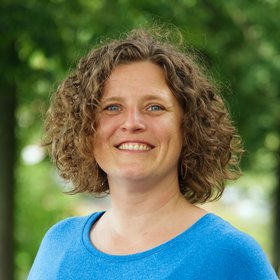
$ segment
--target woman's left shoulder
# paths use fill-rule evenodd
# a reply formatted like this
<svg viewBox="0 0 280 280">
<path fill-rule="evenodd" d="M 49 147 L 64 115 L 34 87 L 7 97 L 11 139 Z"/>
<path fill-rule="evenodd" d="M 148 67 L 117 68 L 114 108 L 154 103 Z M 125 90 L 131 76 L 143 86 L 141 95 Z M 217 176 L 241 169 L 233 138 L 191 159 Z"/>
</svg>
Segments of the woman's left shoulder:
<svg viewBox="0 0 280 280">
<path fill-rule="evenodd" d="M 214 220 L 216 221 L 213 230 L 220 241 L 223 245 L 228 247 L 228 246 L 235 250 L 241 250 L 241 252 L 255 251 L 257 252 L 262 251 L 262 248 L 254 238 L 248 234 L 238 229 L 233 225 L 229 222 L 220 217 L 213 214 L 212 215 Z"/>
<path fill-rule="evenodd" d="M 247 275 L 246 271 L 253 275 L 257 277 L 252 279 L 278 279 L 272 267 L 268 258 L 260 245 L 253 237 L 246 233 L 238 229 L 230 223 L 219 217 L 215 215 L 212 216 L 215 225 L 212 230 L 215 232 L 217 249 L 221 254 L 230 258 L 230 261 L 233 271 L 240 273 L 244 272 L 244 275 Z M 257 278 L 262 276 L 262 275 L 268 278 Z M 236 269 L 233 268 L 236 266 Z"/>
</svg>

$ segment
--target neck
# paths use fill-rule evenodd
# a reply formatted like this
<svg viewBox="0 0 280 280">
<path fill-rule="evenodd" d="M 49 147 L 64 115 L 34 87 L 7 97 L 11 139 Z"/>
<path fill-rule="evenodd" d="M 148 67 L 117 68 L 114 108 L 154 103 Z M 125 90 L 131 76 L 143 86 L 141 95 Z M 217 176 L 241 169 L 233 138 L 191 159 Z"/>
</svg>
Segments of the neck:
<svg viewBox="0 0 280 280">
<path fill-rule="evenodd" d="M 193 205 L 187 201 L 180 192 L 177 177 L 175 176 L 167 181 L 167 179 L 160 181 L 147 183 L 147 182 L 120 182 L 109 180 L 112 203 L 112 207 L 101 218 L 94 226 L 91 231 L 91 239 L 93 244 L 100 250 L 106 253 L 113 254 L 130 254 L 147 250 L 164 243 L 188 228 L 206 213 L 205 211 Z"/>
<path fill-rule="evenodd" d="M 110 181 L 110 190 L 112 202 L 112 208 L 106 213 L 111 227 L 120 234 L 126 234 L 140 233 L 147 230 L 147 228 L 154 228 L 169 221 L 183 213 L 190 212 L 195 206 L 187 202 L 180 192 L 177 177 L 175 176 L 167 181 L 165 178 L 164 182 L 153 182 L 149 184 L 146 182 L 140 182 L 134 183 Z M 142 187 L 144 184 L 145 188 Z M 117 185 L 122 187 L 117 187 Z"/>
</svg>

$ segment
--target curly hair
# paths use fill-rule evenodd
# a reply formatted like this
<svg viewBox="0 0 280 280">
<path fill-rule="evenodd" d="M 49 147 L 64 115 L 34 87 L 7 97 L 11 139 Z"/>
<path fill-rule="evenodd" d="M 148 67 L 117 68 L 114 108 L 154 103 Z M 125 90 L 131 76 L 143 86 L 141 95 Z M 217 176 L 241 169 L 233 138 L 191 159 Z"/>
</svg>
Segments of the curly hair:
<svg viewBox="0 0 280 280">
<path fill-rule="evenodd" d="M 216 86 L 203 72 L 202 68 L 195 61 L 192 55 L 181 50 L 162 36 L 142 29 L 137 29 L 131 31 L 123 37 L 117 40 L 112 40 L 91 51 L 81 59 L 75 71 L 66 78 L 59 87 L 54 95 L 46 117 L 45 126 L 46 137 L 45 143 L 49 148 L 52 158 L 62 177 L 73 184 L 72 193 L 85 192 L 94 194 L 109 193 L 109 187 L 106 173 L 99 167 L 94 157 L 94 148 L 93 141 L 98 123 L 96 113 L 99 108 L 104 84 L 112 72 L 118 65 L 142 61 L 149 61 L 159 66 L 163 71 L 167 84 L 178 101 L 184 113 L 182 126 L 183 138 L 183 145 L 178 166 L 178 172 L 180 191 L 190 203 L 202 203 L 219 199 L 223 192 L 226 179 L 237 179 L 240 175 L 239 163 L 243 151 L 240 138 Z"/>
</svg>

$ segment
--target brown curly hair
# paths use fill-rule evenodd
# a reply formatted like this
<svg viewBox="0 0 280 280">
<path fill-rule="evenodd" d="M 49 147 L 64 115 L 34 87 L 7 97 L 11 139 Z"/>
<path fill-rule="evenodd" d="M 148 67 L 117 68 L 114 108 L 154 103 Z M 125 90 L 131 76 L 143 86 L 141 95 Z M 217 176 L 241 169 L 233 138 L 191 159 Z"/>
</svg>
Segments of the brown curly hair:
<svg viewBox="0 0 280 280">
<path fill-rule="evenodd" d="M 113 70 L 118 65 L 140 61 L 149 61 L 158 65 L 162 69 L 168 85 L 184 111 L 182 128 L 183 134 L 183 145 L 178 167 L 180 191 L 190 203 L 202 203 L 220 198 L 224 189 L 226 179 L 237 179 L 240 175 L 239 163 L 242 152 L 241 142 L 223 101 L 219 94 L 216 86 L 206 76 L 190 54 L 178 49 L 163 36 L 143 29 L 137 29 L 130 32 L 120 39 L 110 41 L 100 46 L 81 59 L 75 71 L 64 80 L 52 98 L 52 102 L 47 114 L 45 125 L 46 135 L 45 144 L 49 147 L 52 158 L 62 177 L 73 184 L 72 193 L 85 192 L 99 194 L 109 192 L 109 187 L 106 174 L 98 165 L 93 156 L 93 141 L 97 125 L 96 113 L 99 108 L 104 84 Z"/>
</svg>

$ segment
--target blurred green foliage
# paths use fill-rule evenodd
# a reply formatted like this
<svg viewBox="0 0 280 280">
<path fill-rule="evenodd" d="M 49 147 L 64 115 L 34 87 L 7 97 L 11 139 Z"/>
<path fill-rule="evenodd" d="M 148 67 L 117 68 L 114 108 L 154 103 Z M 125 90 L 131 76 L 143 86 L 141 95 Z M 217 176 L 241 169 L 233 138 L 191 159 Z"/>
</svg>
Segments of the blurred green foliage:
<svg viewBox="0 0 280 280">
<path fill-rule="evenodd" d="M 62 196 L 61 191 L 50 178 L 52 178 L 55 172 L 48 162 L 44 161 L 39 164 L 30 166 L 30 165 L 19 164 L 17 171 L 17 180 L 16 203 L 17 208 L 15 218 L 16 229 L 15 230 L 16 252 L 16 257 L 15 261 L 17 270 L 16 279 L 26 279 L 27 273 L 30 268 L 40 244 L 43 235 L 49 228 L 55 222 L 69 216 L 74 215 L 75 201 L 70 197 Z"/>
<path fill-rule="evenodd" d="M 270 178 L 267 188 L 267 198 L 271 195 L 278 175 L 276 171 L 278 163 L 276 155 L 280 148 L 279 134 L 280 130 L 280 93 L 279 89 L 280 55 L 279 17 L 280 11 L 280 4 L 278 0 L 240 0 L 218 1 L 178 0 L 174 1 L 164 0 L 153 1 L 149 0 L 134 1 L 130 0 L 24 0 L 1 0 L 0 23 L 1 36 L 0 51 L 4 54 L 12 49 L 16 53 L 18 60 L 17 65 L 10 65 L 3 54 L 1 60 L 3 70 L 0 79 L 1 84 L 16 83 L 18 107 L 16 111 L 17 123 L 16 133 L 18 141 L 18 163 L 16 171 L 16 227 L 15 231 L 16 247 L 16 279 L 25 279 L 43 235 L 50 226 L 58 220 L 75 213 L 76 199 L 62 195 L 55 178 L 55 172 L 46 158 L 38 164 L 28 165 L 21 158 L 21 152 L 28 145 L 39 144 L 41 140 L 43 115 L 47 108 L 50 95 L 64 76 L 79 59 L 103 37 L 118 37 L 121 32 L 140 26 L 148 26 L 154 23 L 166 23 L 177 26 L 181 31 L 187 43 L 197 50 L 206 66 L 220 83 L 225 97 L 231 108 L 233 117 L 243 138 L 247 152 L 243 162 L 244 169 Z M 9 94 L 7 91 L 0 94 Z"/>
</svg>

